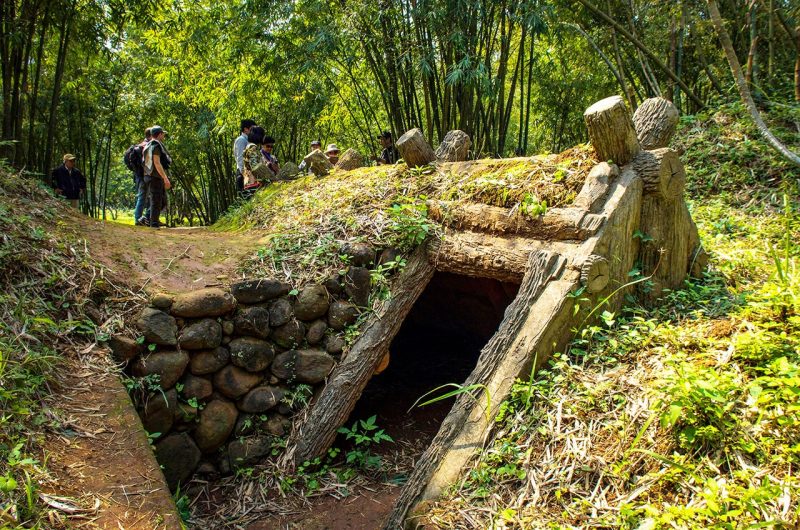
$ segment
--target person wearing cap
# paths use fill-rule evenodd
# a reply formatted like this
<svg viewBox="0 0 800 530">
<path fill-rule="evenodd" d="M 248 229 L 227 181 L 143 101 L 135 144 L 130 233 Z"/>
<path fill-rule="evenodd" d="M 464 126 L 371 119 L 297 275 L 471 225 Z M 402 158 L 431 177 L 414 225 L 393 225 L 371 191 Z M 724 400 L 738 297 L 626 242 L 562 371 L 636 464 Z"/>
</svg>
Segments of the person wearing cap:
<svg viewBox="0 0 800 530">
<path fill-rule="evenodd" d="M 166 133 L 162 127 L 155 125 L 150 128 L 151 138 L 144 153 L 144 179 L 148 187 L 148 195 L 150 211 L 146 224 L 153 228 L 160 228 L 160 214 L 166 203 L 166 191 L 172 187 L 167 174 L 167 170 L 172 163 L 172 159 L 163 143 Z"/>
<path fill-rule="evenodd" d="M 400 156 L 398 150 L 393 144 L 393 138 L 391 132 L 387 131 L 384 131 L 376 137 L 380 142 L 383 148 L 380 156 L 373 159 L 377 161 L 378 165 L 394 164 L 399 160 Z"/>
<path fill-rule="evenodd" d="M 256 126 L 256 122 L 251 119 L 243 119 L 240 123 L 240 134 L 234 142 L 233 148 L 236 165 L 236 188 L 239 193 L 243 192 L 245 179 L 244 174 L 245 170 L 244 157 L 244 151 L 248 144 L 248 136 L 252 127 Z"/>
<path fill-rule="evenodd" d="M 86 180 L 80 171 L 75 166 L 76 155 L 66 153 L 63 157 L 63 163 L 51 172 L 53 186 L 57 194 L 63 196 L 70 204 L 70 206 L 77 209 L 79 206 L 79 201 L 86 189 Z"/>
<path fill-rule="evenodd" d="M 320 140 L 311 140 L 309 153 L 312 153 L 317 150 L 321 150 L 322 145 Z M 302 172 L 308 170 L 309 175 L 311 173 L 311 169 L 309 165 L 305 159 L 299 164 L 298 169 Z"/>
<path fill-rule="evenodd" d="M 325 154 L 331 164 L 336 165 L 334 164 L 338 163 L 340 151 L 338 147 L 335 143 L 330 143 L 326 149 Z"/>
</svg>

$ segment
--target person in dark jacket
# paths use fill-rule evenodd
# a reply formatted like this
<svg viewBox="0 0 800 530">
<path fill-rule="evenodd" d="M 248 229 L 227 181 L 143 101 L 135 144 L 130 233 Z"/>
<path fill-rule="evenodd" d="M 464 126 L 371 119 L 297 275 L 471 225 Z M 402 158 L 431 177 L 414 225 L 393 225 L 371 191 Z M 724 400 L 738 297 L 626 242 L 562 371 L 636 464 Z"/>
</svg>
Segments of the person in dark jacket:
<svg viewBox="0 0 800 530">
<path fill-rule="evenodd" d="M 388 165 L 395 164 L 400 158 L 399 152 L 393 143 L 393 138 L 391 132 L 387 131 L 383 131 L 377 138 L 380 142 L 383 148 L 380 156 L 372 159 L 377 161 L 378 165 Z"/>
<path fill-rule="evenodd" d="M 72 207 L 77 209 L 79 206 L 79 201 L 86 189 L 86 180 L 80 171 L 75 166 L 76 157 L 72 154 L 65 154 L 63 157 L 63 164 L 52 171 L 52 182 L 56 193 L 62 196 L 69 202 Z"/>
</svg>

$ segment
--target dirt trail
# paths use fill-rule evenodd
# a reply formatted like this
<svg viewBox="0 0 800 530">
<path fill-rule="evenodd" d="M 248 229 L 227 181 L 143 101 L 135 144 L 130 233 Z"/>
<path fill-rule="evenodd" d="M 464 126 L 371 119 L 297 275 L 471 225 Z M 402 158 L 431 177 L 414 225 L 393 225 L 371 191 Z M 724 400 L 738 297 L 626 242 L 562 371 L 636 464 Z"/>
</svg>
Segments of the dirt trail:
<svg viewBox="0 0 800 530">
<path fill-rule="evenodd" d="M 104 349 L 91 344 L 83 352 L 70 352 L 66 367 L 59 371 L 54 388 L 59 413 L 64 416 L 57 422 L 58 429 L 48 434 L 43 447 L 54 482 L 42 486 L 43 493 L 62 503 L 61 507 L 53 505 L 52 517 L 62 517 L 71 513 L 67 527 L 137 530 L 178 530 L 181 526 L 170 493 L 147 441 L 146 435 L 125 391 L 119 381 Z"/>
<path fill-rule="evenodd" d="M 235 277 L 237 269 L 245 258 L 251 255 L 265 243 L 268 234 L 262 231 L 214 232 L 205 227 L 187 228 L 166 228 L 156 229 L 99 221 L 83 216 L 76 216 L 76 234 L 87 239 L 92 256 L 131 286 L 140 286 L 151 292 L 163 290 L 175 293 L 227 282 Z"/>
</svg>

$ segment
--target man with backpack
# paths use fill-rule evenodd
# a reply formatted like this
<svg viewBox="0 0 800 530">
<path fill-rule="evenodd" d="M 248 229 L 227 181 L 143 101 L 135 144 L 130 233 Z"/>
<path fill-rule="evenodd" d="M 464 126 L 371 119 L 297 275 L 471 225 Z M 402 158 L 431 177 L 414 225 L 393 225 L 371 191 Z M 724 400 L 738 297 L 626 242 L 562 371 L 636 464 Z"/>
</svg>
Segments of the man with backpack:
<svg viewBox="0 0 800 530">
<path fill-rule="evenodd" d="M 151 140 L 147 145 L 144 151 L 143 163 L 144 171 L 144 180 L 147 186 L 150 212 L 148 216 L 148 225 L 153 228 L 160 228 L 160 214 L 166 203 L 166 191 L 172 187 L 167 174 L 168 169 L 172 162 L 171 157 L 163 144 L 166 134 L 163 128 L 157 125 L 151 127 Z"/>
<path fill-rule="evenodd" d="M 143 163 L 144 155 L 144 151 L 151 138 L 151 131 L 148 127 L 145 131 L 145 139 L 138 144 L 131 145 L 125 152 L 123 159 L 125 164 L 133 173 L 136 192 L 136 200 L 134 212 L 134 218 L 136 226 L 144 226 L 149 216 L 149 207 L 147 204 L 147 187 L 144 181 L 144 168 Z"/>
</svg>

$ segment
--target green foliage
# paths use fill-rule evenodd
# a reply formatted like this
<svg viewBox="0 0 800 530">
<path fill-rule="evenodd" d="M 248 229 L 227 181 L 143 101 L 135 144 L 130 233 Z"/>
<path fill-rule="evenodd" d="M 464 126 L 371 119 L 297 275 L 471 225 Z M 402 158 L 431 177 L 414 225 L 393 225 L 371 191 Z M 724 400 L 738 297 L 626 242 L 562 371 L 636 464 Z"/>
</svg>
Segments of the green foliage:
<svg viewBox="0 0 800 530">
<path fill-rule="evenodd" d="M 340 427 L 337 432 L 344 434 L 346 440 L 352 440 L 354 447 L 345 453 L 345 460 L 348 465 L 353 465 L 359 469 L 366 470 L 375 470 L 381 468 L 381 457 L 373 453 L 376 446 L 383 442 L 394 442 L 392 438 L 376 425 L 376 417 L 374 415 L 365 420 L 357 420 L 350 428 L 344 427 Z"/>
<path fill-rule="evenodd" d="M 392 205 L 388 212 L 391 223 L 387 229 L 386 237 L 388 244 L 402 251 L 411 251 L 426 240 L 433 230 L 434 224 L 428 220 L 428 209 L 425 203 L 426 197 L 421 196 L 417 198 L 406 199 Z"/>
<path fill-rule="evenodd" d="M 393 275 L 403 270 L 406 265 L 406 260 L 402 258 L 397 259 L 380 264 L 370 271 L 370 280 L 372 288 L 371 296 L 372 300 L 376 300 L 385 301 L 391 299 L 391 293 L 390 289 L 391 279 Z"/>
</svg>

